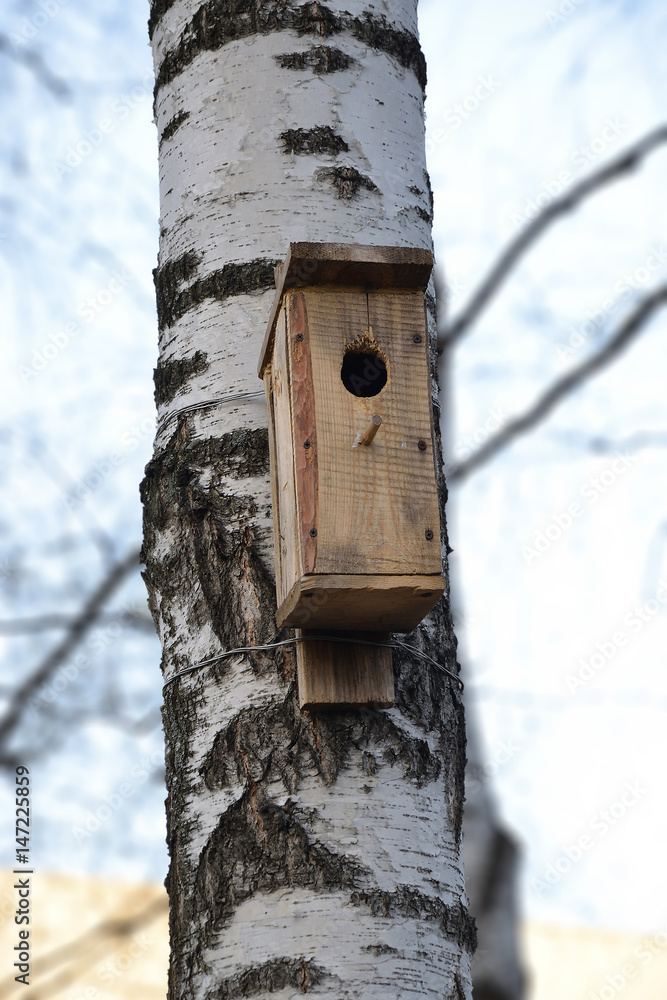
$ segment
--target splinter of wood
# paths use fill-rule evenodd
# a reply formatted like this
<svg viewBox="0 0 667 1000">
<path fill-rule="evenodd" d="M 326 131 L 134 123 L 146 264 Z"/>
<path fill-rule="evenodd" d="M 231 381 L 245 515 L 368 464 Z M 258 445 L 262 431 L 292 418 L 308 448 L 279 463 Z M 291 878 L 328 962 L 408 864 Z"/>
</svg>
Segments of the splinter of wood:
<svg viewBox="0 0 667 1000">
<path fill-rule="evenodd" d="M 379 428 L 382 424 L 382 420 L 381 416 L 376 414 L 372 418 L 366 429 L 362 435 L 358 435 L 353 445 L 354 448 L 360 444 L 367 446 L 371 444 L 375 437 Z"/>
</svg>

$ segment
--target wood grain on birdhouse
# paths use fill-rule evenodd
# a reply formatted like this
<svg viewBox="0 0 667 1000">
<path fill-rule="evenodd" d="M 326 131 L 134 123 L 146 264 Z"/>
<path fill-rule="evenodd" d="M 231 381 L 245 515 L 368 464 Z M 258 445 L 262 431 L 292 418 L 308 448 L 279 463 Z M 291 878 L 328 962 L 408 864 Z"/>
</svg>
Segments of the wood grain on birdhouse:
<svg viewBox="0 0 667 1000">
<path fill-rule="evenodd" d="M 444 592 L 427 337 L 423 292 L 432 266 L 427 250 L 297 244 L 277 275 L 278 291 L 260 363 L 270 410 L 270 445 L 273 484 L 278 625 L 314 628 L 410 631 L 420 622 Z"/>
</svg>

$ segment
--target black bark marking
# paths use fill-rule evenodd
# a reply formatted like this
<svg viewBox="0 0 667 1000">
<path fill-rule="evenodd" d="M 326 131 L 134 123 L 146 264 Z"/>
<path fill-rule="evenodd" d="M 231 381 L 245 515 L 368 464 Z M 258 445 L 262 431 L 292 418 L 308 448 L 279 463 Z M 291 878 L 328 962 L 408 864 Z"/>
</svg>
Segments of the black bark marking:
<svg viewBox="0 0 667 1000">
<path fill-rule="evenodd" d="M 412 206 L 420 218 L 425 222 L 430 225 L 433 220 L 431 213 L 427 211 L 420 206 Z"/>
<path fill-rule="evenodd" d="M 171 401 L 179 391 L 193 375 L 200 374 L 208 370 L 208 355 L 202 351 L 197 351 L 191 358 L 177 359 L 166 361 L 160 361 L 154 370 L 155 398 L 156 405 L 160 405 Z"/>
<path fill-rule="evenodd" d="M 426 920 L 438 924 L 444 935 L 451 941 L 473 953 L 477 942 L 475 921 L 466 908 L 460 901 L 454 906 L 448 905 L 438 898 L 404 886 L 392 892 L 378 890 L 368 891 L 356 891 L 352 893 L 351 901 L 354 905 L 367 907 L 374 916 L 388 918 L 399 916 L 417 920 Z"/>
<path fill-rule="evenodd" d="M 354 858 L 334 853 L 323 844 L 311 838 L 297 817 L 297 804 L 289 798 L 283 807 L 270 800 L 261 787 L 252 782 L 237 802 L 226 810 L 199 857 L 194 894 L 191 898 L 192 918 L 198 917 L 203 941 L 210 945 L 214 936 L 228 924 L 238 906 L 258 893 L 272 893 L 284 888 L 305 888 L 313 892 L 349 891 L 350 905 L 367 908 L 375 917 L 392 919 L 397 916 L 435 923 L 449 940 L 472 952 L 476 946 L 475 922 L 461 902 L 451 906 L 436 898 L 404 885 L 390 892 L 377 889 L 371 872 Z"/>
<path fill-rule="evenodd" d="M 306 3 L 299 7 L 291 0 L 264 0 L 260 5 L 254 0 L 209 0 L 204 3 L 186 26 L 176 47 L 167 53 L 156 75 L 156 92 L 164 85 L 170 82 L 192 62 L 201 51 L 216 51 L 230 42 L 259 34 L 268 34 L 275 31 L 292 30 L 301 35 L 310 34 L 321 38 L 342 30 L 337 17 L 321 3 Z"/>
<path fill-rule="evenodd" d="M 361 17 L 354 17 L 346 12 L 338 15 L 324 4 L 316 1 L 298 5 L 292 0 L 264 0 L 260 5 L 254 0 L 208 0 L 199 9 L 186 26 L 177 45 L 166 54 L 157 72 L 155 92 L 174 79 L 203 51 L 216 51 L 229 42 L 259 34 L 290 30 L 300 35 L 315 35 L 319 40 L 342 32 L 348 32 L 364 44 L 391 57 L 403 67 L 414 71 L 423 90 L 426 84 L 426 63 L 417 38 L 411 32 L 392 28 L 383 15 L 376 15 L 367 10 Z"/>
<path fill-rule="evenodd" d="M 239 480 L 269 474 L 269 449 L 267 428 L 259 428 L 252 430 L 239 428 L 215 438 L 211 437 L 201 440 L 190 440 L 178 430 L 164 449 L 150 460 L 145 469 L 145 477 L 140 488 L 146 518 L 152 531 L 164 529 L 172 516 L 177 518 L 182 505 L 189 506 L 182 489 L 191 485 L 195 481 L 198 471 L 209 470 L 213 472 L 212 484 L 222 476 Z"/>
<path fill-rule="evenodd" d="M 236 975 L 223 980 L 207 996 L 206 1000 L 237 1000 L 237 998 L 247 998 L 278 991 L 291 987 L 295 988 L 304 993 L 308 992 L 311 985 L 317 985 L 329 977 L 326 971 L 310 960 L 286 958 L 272 960 L 244 970 Z"/>
<path fill-rule="evenodd" d="M 164 15 L 174 4 L 177 0 L 151 0 L 150 5 L 150 14 L 148 24 L 149 39 L 152 40 L 155 29 Z"/>
<path fill-rule="evenodd" d="M 431 214 L 433 217 L 434 209 L 434 198 L 432 186 L 430 180 L 430 176 L 428 172 L 424 170 L 424 175 L 426 188 L 428 196 Z"/>
<path fill-rule="evenodd" d="M 307 154 L 328 154 L 336 157 L 341 151 L 349 152 L 349 147 L 346 141 L 329 126 L 318 126 L 308 129 L 303 128 L 287 130 L 280 134 L 279 138 L 282 142 L 284 152 L 300 155 Z"/>
<path fill-rule="evenodd" d="M 457 971 L 454 978 L 454 989 L 450 996 L 450 1000 L 466 1000 L 466 995 L 459 975 Z M 489 996 L 483 997 L 475 991 L 475 1000 L 511 1000 L 507 997 L 493 997 Z"/>
<path fill-rule="evenodd" d="M 326 46 L 314 46 L 305 51 L 281 54 L 274 57 L 282 68 L 299 71 L 309 68 L 317 75 L 323 75 L 339 71 L 343 71 L 358 63 L 356 59 L 336 47 Z"/>
<path fill-rule="evenodd" d="M 203 278 L 199 279 L 182 291 L 178 291 L 178 283 L 173 281 L 169 271 L 169 281 L 164 273 L 173 266 L 170 262 L 154 272 L 156 291 L 159 329 L 171 326 L 189 311 L 207 299 L 225 300 L 230 297 L 275 288 L 274 269 L 281 261 L 258 258 L 246 263 L 231 263 Z"/>
<path fill-rule="evenodd" d="M 447 808 L 456 840 L 460 842 L 465 794 L 466 737 L 464 707 L 455 684 L 447 679 L 434 667 L 429 666 L 406 651 L 406 658 L 394 659 L 395 673 L 396 703 L 401 712 L 420 726 L 439 730 L 442 758 L 448 765 L 444 773 Z M 428 616 L 435 631 L 443 640 L 439 655 L 440 662 L 455 674 L 461 669 L 456 661 L 456 643 L 448 605 L 444 597 Z M 443 725 L 443 713 L 448 714 L 448 723 Z"/>
<path fill-rule="evenodd" d="M 426 86 L 426 63 L 417 38 L 411 32 L 391 28 L 384 15 L 376 15 L 366 11 L 361 18 L 353 18 L 352 32 L 357 39 L 394 58 L 401 66 L 414 72 L 423 90 Z"/>
<path fill-rule="evenodd" d="M 454 700 L 455 723 L 450 734 L 450 739 L 447 743 L 446 752 L 453 755 L 449 758 L 449 769 L 447 777 L 448 803 L 448 810 L 457 843 L 460 843 L 462 830 L 465 796 L 465 776 L 467 744 L 464 705 L 458 695 Z"/>
<path fill-rule="evenodd" d="M 305 888 L 315 892 L 362 889 L 370 877 L 369 872 L 354 859 L 333 853 L 324 845 L 312 840 L 295 815 L 295 803 L 290 799 L 282 807 L 269 800 L 261 788 L 253 784 L 244 793 L 222 816 L 200 856 L 196 878 L 196 889 L 193 900 L 200 900 L 200 914 L 204 919 L 203 931 L 208 940 L 228 923 L 239 905 L 258 893 L 271 893 L 283 888 Z"/>
<path fill-rule="evenodd" d="M 190 116 L 190 112 L 180 111 L 168 122 L 164 129 L 160 138 L 160 145 L 172 138 L 178 129 Z"/>
<path fill-rule="evenodd" d="M 152 611 L 155 604 L 150 595 L 157 593 L 161 596 L 160 607 L 166 639 L 176 635 L 166 609 L 178 605 L 185 578 L 199 583 L 189 594 L 188 618 L 191 629 L 209 622 L 223 649 L 246 644 L 251 640 L 261 644 L 274 638 L 275 626 L 271 615 L 260 615 L 259 608 L 275 607 L 275 584 L 257 549 L 257 543 L 248 526 L 258 515 L 255 496 L 225 492 L 224 481 L 229 478 L 241 480 L 251 476 L 267 476 L 269 464 L 268 437 L 266 429 L 236 430 L 221 437 L 190 442 L 183 424 L 163 451 L 147 465 L 140 492 L 144 506 L 146 571 L 144 575 Z M 152 557 L 154 541 L 169 526 L 181 541 L 163 558 Z M 257 605 L 255 613 L 244 604 L 244 594 L 255 594 Z M 258 663 L 268 662 L 275 670 L 273 658 L 264 657 Z M 175 668 L 190 665 L 171 661 Z M 224 671 L 228 668 L 223 660 L 218 669 Z M 238 585 L 243 578 L 248 585 L 245 589 Z"/>
<path fill-rule="evenodd" d="M 161 328 L 166 322 L 166 318 L 172 314 L 176 302 L 180 294 L 179 288 L 193 277 L 202 260 L 201 254 L 191 250 L 153 270 L 153 275 L 156 292 L 158 322 Z"/>
<path fill-rule="evenodd" d="M 377 957 L 390 954 L 393 955 L 401 955 L 401 953 L 396 949 L 385 944 L 380 944 L 376 945 L 366 945 L 363 950 Z"/>
<path fill-rule="evenodd" d="M 361 188 L 371 191 L 378 191 L 377 185 L 368 177 L 361 174 L 355 167 L 339 167 L 322 168 L 317 171 L 318 180 L 329 180 L 336 190 L 339 198 L 349 200 L 357 196 Z"/>
<path fill-rule="evenodd" d="M 314 766 L 325 784 L 333 783 L 355 749 L 361 753 L 362 765 L 368 773 L 374 773 L 378 762 L 402 767 L 404 778 L 420 786 L 439 778 L 442 768 L 441 758 L 432 753 L 426 740 L 413 737 L 397 726 L 386 713 L 378 712 L 322 714 L 312 718 L 299 711 L 293 691 L 284 701 L 262 709 L 250 708 L 242 710 L 217 736 L 199 771 L 207 787 L 212 790 L 229 786 L 240 781 L 281 781 L 288 794 L 296 794 L 303 774 Z"/>
</svg>

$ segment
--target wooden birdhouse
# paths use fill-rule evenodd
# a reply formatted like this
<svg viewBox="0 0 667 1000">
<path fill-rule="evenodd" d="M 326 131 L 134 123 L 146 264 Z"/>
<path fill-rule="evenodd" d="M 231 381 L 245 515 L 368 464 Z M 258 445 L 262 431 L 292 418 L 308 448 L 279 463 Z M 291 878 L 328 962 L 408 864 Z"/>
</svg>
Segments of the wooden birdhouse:
<svg viewBox="0 0 667 1000">
<path fill-rule="evenodd" d="M 424 292 L 432 269 L 432 255 L 424 249 L 293 243 L 285 263 L 276 269 L 277 293 L 259 363 L 268 401 L 273 503 L 278 625 L 327 630 L 351 629 L 380 633 L 412 630 L 438 601 L 444 590 Z"/>
</svg>

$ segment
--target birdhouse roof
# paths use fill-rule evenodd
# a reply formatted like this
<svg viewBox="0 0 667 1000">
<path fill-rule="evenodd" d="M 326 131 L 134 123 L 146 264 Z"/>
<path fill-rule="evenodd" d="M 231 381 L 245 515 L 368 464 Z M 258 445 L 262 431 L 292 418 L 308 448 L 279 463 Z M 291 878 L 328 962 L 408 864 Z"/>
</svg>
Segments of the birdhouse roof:
<svg viewBox="0 0 667 1000">
<path fill-rule="evenodd" d="M 291 243 L 285 262 L 276 268 L 276 295 L 272 308 L 259 360 L 258 371 L 260 378 L 271 359 L 276 321 L 284 292 L 291 289 L 319 285 L 330 285 L 352 288 L 426 290 L 433 266 L 433 257 L 429 249 L 412 247 L 376 246 L 348 244 L 299 242 Z"/>
</svg>

